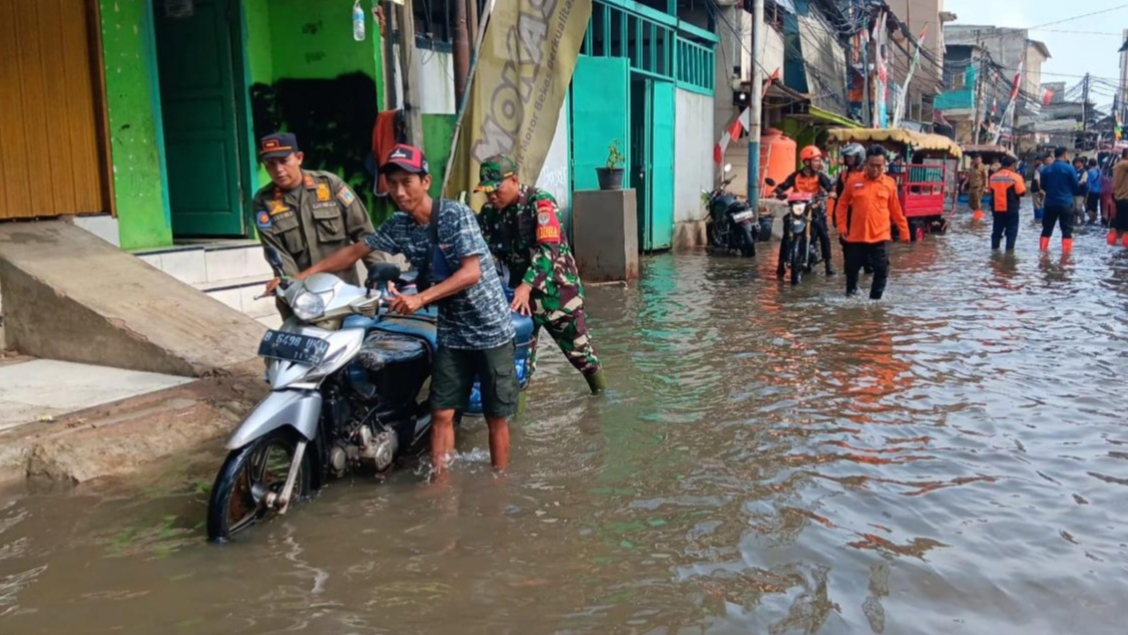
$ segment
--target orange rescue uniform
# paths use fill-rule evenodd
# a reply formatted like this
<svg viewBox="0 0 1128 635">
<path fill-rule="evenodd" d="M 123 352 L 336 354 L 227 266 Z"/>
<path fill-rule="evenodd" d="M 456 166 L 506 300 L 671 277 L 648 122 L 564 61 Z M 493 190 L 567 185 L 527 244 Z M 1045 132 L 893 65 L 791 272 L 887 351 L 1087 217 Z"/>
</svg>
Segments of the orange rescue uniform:
<svg viewBox="0 0 1128 635">
<path fill-rule="evenodd" d="M 878 243 L 892 240 L 891 227 L 895 222 L 903 242 L 908 242 L 910 238 L 907 220 L 902 210 L 898 196 L 898 186 L 895 180 L 885 174 L 873 180 L 865 176 L 849 178 L 835 209 L 835 223 L 839 233 L 849 243 Z M 851 210 L 849 224 L 847 224 L 847 210 Z"/>
</svg>

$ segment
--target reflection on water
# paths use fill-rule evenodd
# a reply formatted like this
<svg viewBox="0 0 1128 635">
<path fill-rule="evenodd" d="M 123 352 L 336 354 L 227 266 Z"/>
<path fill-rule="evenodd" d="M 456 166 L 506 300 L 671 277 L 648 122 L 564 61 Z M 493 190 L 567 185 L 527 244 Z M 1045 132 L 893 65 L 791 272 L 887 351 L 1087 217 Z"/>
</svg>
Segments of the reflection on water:
<svg viewBox="0 0 1128 635">
<path fill-rule="evenodd" d="M 634 288 L 590 288 L 591 321 L 614 387 L 605 398 L 587 398 L 582 381 L 554 354 L 543 366 L 525 417 L 515 426 L 513 472 L 503 480 L 490 477 L 483 426 L 472 425 L 460 435 L 461 456 L 450 488 L 429 487 L 409 468 L 380 485 L 363 478 L 333 484 L 316 501 L 233 546 L 202 545 L 203 502 L 219 453 L 197 456 L 138 481 L 100 484 L 71 493 L 15 496 L 0 505 L 0 624 L 4 633 L 552 633 L 1123 633 L 1119 603 L 1128 596 L 1124 523 L 1128 518 L 1128 434 L 1123 384 L 1127 346 L 1128 253 L 1108 248 L 1098 234 L 1079 236 L 1074 256 L 1038 255 L 1036 231 L 1024 225 L 1016 255 L 989 255 L 987 229 L 960 226 L 948 237 L 893 249 L 893 276 L 884 302 L 842 298 L 842 280 L 813 276 L 797 288 L 775 282 L 771 252 L 752 267 L 737 259 L 664 255 L 645 260 L 645 278 Z"/>
</svg>

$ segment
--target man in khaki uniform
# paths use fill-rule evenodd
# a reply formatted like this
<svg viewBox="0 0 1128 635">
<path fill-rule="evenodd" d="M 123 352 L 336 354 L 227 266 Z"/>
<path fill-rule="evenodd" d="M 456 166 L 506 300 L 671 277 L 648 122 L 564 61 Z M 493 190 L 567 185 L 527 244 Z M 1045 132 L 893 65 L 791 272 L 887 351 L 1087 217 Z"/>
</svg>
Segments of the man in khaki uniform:
<svg viewBox="0 0 1128 635">
<path fill-rule="evenodd" d="M 972 163 L 967 173 L 968 199 L 968 203 L 976 218 L 981 218 L 983 214 L 981 202 L 986 189 L 988 178 L 988 169 L 982 162 L 981 155 L 974 155 L 972 159 Z"/>
<path fill-rule="evenodd" d="M 304 157 L 293 134 L 279 133 L 265 136 L 260 143 L 260 159 L 273 182 L 259 190 L 252 202 L 257 227 L 263 247 L 273 247 L 281 257 L 284 273 L 290 276 L 309 268 L 343 248 L 359 242 L 374 229 L 366 209 L 350 187 L 336 175 L 326 172 L 305 170 L 301 168 Z M 335 274 L 350 284 L 361 285 L 357 270 L 353 267 Z M 363 259 L 367 265 L 389 261 L 388 254 L 373 252 Z M 271 293 L 280 281 L 276 279 L 267 284 L 267 292 Z"/>
</svg>

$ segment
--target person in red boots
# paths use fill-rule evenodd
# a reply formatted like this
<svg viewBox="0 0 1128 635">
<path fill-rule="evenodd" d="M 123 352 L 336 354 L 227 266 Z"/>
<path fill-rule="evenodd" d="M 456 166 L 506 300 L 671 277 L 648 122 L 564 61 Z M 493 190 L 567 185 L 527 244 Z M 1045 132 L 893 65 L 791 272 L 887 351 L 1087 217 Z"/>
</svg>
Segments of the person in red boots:
<svg viewBox="0 0 1128 635">
<path fill-rule="evenodd" d="M 1115 244 L 1119 242 L 1128 248 L 1128 149 L 1123 149 L 1121 159 L 1113 168 L 1113 196 L 1115 203 L 1110 222 L 1109 244 Z"/>
<path fill-rule="evenodd" d="M 1057 147 L 1054 152 L 1055 160 L 1053 164 L 1043 169 L 1041 177 L 1041 186 L 1045 193 L 1045 208 L 1040 245 L 1041 251 L 1048 251 L 1055 223 L 1060 225 L 1062 236 L 1062 245 L 1063 253 L 1071 252 L 1073 246 L 1072 231 L 1074 212 L 1074 197 L 1080 194 L 1083 190 L 1078 173 L 1070 163 L 1069 151 L 1064 147 Z"/>
</svg>

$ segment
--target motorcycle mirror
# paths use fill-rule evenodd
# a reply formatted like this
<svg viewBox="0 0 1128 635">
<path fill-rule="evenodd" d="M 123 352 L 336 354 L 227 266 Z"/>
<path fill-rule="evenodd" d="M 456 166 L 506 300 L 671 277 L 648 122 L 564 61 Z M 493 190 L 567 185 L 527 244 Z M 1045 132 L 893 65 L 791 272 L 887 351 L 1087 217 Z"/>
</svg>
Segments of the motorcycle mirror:
<svg viewBox="0 0 1128 635">
<path fill-rule="evenodd" d="M 770 177 L 769 177 L 765 179 L 765 184 L 773 187 L 777 185 L 776 181 Z"/>
<path fill-rule="evenodd" d="M 399 267 L 395 264 L 391 263 L 378 263 L 371 266 L 368 272 L 367 281 L 370 288 L 377 283 L 385 283 L 397 280 L 400 276 L 401 272 Z"/>
<path fill-rule="evenodd" d="M 732 171 L 732 164 L 730 163 L 726 163 L 723 167 L 723 172 L 726 173 Z"/>
</svg>

